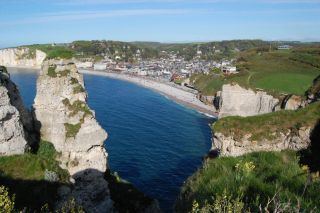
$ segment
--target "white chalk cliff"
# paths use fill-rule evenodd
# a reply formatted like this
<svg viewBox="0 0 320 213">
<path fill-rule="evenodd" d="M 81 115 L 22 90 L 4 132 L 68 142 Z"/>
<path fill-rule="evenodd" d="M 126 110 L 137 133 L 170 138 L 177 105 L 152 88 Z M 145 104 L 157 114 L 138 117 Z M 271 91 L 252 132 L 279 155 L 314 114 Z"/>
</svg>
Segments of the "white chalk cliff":
<svg viewBox="0 0 320 213">
<path fill-rule="evenodd" d="M 49 141 L 54 145 L 57 151 L 61 153 L 61 167 L 67 169 L 75 182 L 73 189 L 60 189 L 60 195 L 63 196 L 62 201 L 72 197 L 89 212 L 111 212 L 113 207 L 108 188 L 108 183 L 104 178 L 104 174 L 107 169 L 107 154 L 104 148 L 104 142 L 107 138 L 107 134 L 96 121 L 94 112 L 90 110 L 86 102 L 87 95 L 84 89 L 84 83 L 83 76 L 79 74 L 75 64 L 70 61 L 56 60 L 44 61 L 37 83 L 37 92 L 34 104 L 34 108 L 35 118 L 38 122 L 39 127 L 42 139 Z"/>
<path fill-rule="evenodd" d="M 39 50 L 32 50 L 28 48 L 24 48 L 20 47 L 22 48 L 16 48 L 0 49 L 0 64 L 4 66 L 13 67 L 34 68 L 40 68 L 42 63 L 45 59 L 47 55 L 43 52 Z"/>
<path fill-rule="evenodd" d="M 7 72 L 5 67 L 0 67 L 0 156 L 7 155 L 23 154 L 28 146 L 22 120 L 22 117 L 18 109 L 15 105 L 16 101 L 14 98 L 20 98 L 19 94 L 16 94 L 16 96 L 11 96 L 12 92 L 18 92 L 17 88 L 10 79 L 9 75 Z M 8 91 L 13 89 L 17 91 Z"/>
<path fill-rule="evenodd" d="M 313 130 L 309 127 L 300 127 L 298 131 L 293 131 L 288 129 L 286 133 L 281 133 L 273 139 L 268 139 L 254 140 L 250 139 L 251 134 L 249 133 L 240 139 L 236 139 L 232 136 L 226 136 L 221 133 L 215 133 L 212 142 L 212 150 L 218 151 L 220 156 L 238 156 L 243 155 L 247 153 L 263 151 L 279 151 L 288 149 L 295 150 L 299 150 L 307 148 L 310 144 L 310 135 Z"/>
<path fill-rule="evenodd" d="M 256 92 L 250 89 L 243 88 L 236 84 L 234 85 L 229 84 L 225 84 L 222 88 L 220 99 L 219 118 L 230 116 L 250 116 L 268 113 L 275 111 L 275 108 L 279 102 L 279 100 L 270 95 L 265 92 L 260 91 Z"/>
</svg>

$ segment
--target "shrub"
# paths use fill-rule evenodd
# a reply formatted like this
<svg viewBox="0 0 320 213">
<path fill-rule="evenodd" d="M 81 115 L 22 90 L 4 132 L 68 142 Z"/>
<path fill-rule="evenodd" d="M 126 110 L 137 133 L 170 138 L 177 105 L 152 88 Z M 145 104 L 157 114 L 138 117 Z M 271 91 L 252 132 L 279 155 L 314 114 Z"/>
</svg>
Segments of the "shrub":
<svg viewBox="0 0 320 213">
<path fill-rule="evenodd" d="M 72 84 L 76 84 L 80 82 L 75 78 L 72 77 L 70 81 L 71 83 Z"/>
<path fill-rule="evenodd" d="M 73 93 L 76 94 L 80 93 L 85 92 L 84 88 L 79 84 L 77 84 L 73 89 Z"/>
<path fill-rule="evenodd" d="M 0 186 L 0 213 L 9 213 L 13 212 L 14 208 L 14 200 L 15 200 L 14 196 L 10 197 L 7 188 L 3 186 Z"/>
<path fill-rule="evenodd" d="M 50 66 L 48 69 L 48 76 L 52 77 L 53 78 L 57 77 L 57 74 L 55 70 L 56 68 L 56 66 Z"/>
</svg>

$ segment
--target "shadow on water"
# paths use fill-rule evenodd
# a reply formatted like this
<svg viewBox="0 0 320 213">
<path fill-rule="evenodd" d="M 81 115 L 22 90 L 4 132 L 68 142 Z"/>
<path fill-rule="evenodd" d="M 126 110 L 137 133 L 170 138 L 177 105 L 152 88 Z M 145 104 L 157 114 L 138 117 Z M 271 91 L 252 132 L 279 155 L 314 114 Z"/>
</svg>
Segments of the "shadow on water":
<svg viewBox="0 0 320 213">
<path fill-rule="evenodd" d="M 320 121 L 319 119 L 316 125 L 311 133 L 310 139 L 311 141 L 310 147 L 306 149 L 299 152 L 300 156 L 300 163 L 304 165 L 308 165 L 310 169 L 312 172 L 319 171 L 320 169 Z"/>
</svg>

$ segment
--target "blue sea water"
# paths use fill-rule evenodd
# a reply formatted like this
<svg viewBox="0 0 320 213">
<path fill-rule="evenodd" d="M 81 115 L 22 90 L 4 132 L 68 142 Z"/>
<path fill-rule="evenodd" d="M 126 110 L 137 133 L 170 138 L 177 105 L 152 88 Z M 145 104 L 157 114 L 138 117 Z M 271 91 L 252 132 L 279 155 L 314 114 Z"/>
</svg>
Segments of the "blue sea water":
<svg viewBox="0 0 320 213">
<path fill-rule="evenodd" d="M 96 113 L 96 118 L 109 135 L 106 144 L 109 167 L 123 178 L 129 181 L 149 196 L 158 200 L 164 212 L 172 212 L 175 200 L 184 181 L 202 165 L 202 157 L 209 151 L 211 144 L 211 132 L 208 124 L 215 121 L 195 111 L 182 106 L 155 92 L 127 82 L 94 75 L 85 75 L 85 82 L 89 97 L 88 101 L 89 105 Z M 28 72 L 10 68 L 11 79 L 19 86 L 22 97 L 27 106 L 31 107 L 35 96 L 37 72 Z"/>
</svg>

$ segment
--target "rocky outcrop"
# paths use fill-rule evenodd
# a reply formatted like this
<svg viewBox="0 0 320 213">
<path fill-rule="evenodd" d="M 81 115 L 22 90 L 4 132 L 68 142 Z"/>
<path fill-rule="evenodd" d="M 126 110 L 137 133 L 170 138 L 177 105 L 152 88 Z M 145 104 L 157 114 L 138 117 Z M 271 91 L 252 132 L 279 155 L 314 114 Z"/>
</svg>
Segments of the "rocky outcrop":
<svg viewBox="0 0 320 213">
<path fill-rule="evenodd" d="M 36 139 L 33 134 L 33 124 L 32 117 L 30 113 L 24 106 L 17 87 L 10 79 L 10 76 L 5 67 L 0 66 L 0 156 L 5 155 L 23 154 L 26 150 Z"/>
<path fill-rule="evenodd" d="M 56 150 L 61 153 L 61 167 L 67 169 L 72 177 L 74 184 L 74 188 L 64 188 L 60 189 L 61 200 L 65 201 L 72 197 L 89 212 L 111 212 L 113 207 L 108 188 L 108 183 L 104 178 L 104 174 L 107 169 L 107 154 L 104 148 L 104 142 L 107 138 L 107 134 L 96 121 L 94 112 L 90 110 L 86 102 L 87 95 L 84 89 L 84 83 L 83 76 L 79 74 L 75 65 L 70 61 L 62 61 L 53 60 L 44 62 L 37 83 L 37 93 L 34 104 L 34 112 L 42 138 L 42 139 L 52 142 Z"/>
<path fill-rule="evenodd" d="M 250 89 L 245 89 L 236 84 L 235 85 L 227 84 L 223 85 L 220 98 L 220 107 L 219 118 L 230 116 L 251 116 L 256 115 L 263 114 L 275 111 L 278 104 L 279 100 L 270 95 L 265 92 L 260 91 L 256 92 Z"/>
<path fill-rule="evenodd" d="M 301 96 L 291 95 L 288 96 L 284 99 L 283 106 L 282 108 L 286 110 L 295 110 L 299 108 L 307 106 L 306 105 L 306 103 Z"/>
<path fill-rule="evenodd" d="M 320 75 L 316 78 L 315 78 L 312 85 L 306 93 L 307 98 L 307 102 L 310 103 L 317 102 L 315 101 L 320 101 Z"/>
<path fill-rule="evenodd" d="M 34 50 L 27 48 L 9 48 L 7 49 L 1 49 L 0 52 L 0 64 L 10 67 L 17 67 L 40 68 L 42 63 L 46 57 L 45 53 L 39 50 Z"/>
<path fill-rule="evenodd" d="M 285 133 L 280 133 L 277 135 L 273 135 L 273 139 L 264 139 L 257 141 L 251 139 L 251 134 L 247 134 L 241 139 L 236 139 L 232 136 L 226 136 L 220 133 L 215 133 L 212 142 L 212 151 L 218 152 L 220 156 L 239 156 L 248 153 L 262 151 L 279 151 L 288 149 L 295 150 L 299 150 L 307 148 L 310 144 L 310 135 L 313 130 L 309 127 L 302 127 L 297 130 L 289 130 Z"/>
<path fill-rule="evenodd" d="M 214 104 L 214 102 L 215 96 L 207 96 L 200 94 L 199 93 L 198 98 L 199 100 L 207 105 L 211 105 L 212 107 Z"/>
</svg>

